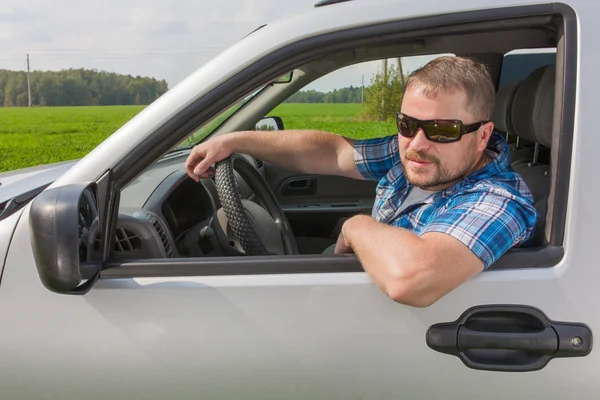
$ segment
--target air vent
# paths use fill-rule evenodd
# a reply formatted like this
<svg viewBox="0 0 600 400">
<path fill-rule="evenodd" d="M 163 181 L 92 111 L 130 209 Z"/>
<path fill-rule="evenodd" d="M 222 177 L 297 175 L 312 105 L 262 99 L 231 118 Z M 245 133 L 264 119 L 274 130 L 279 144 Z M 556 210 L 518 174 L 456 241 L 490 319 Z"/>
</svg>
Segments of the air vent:
<svg viewBox="0 0 600 400">
<path fill-rule="evenodd" d="M 131 231 L 127 229 L 122 228 L 118 228 L 116 231 L 114 246 L 114 252 L 126 252 L 135 251 L 141 249 L 141 240 L 136 234 Z M 96 252 L 100 252 L 100 232 L 98 232 L 94 241 L 94 249 Z"/>
<path fill-rule="evenodd" d="M 174 255 L 171 244 L 168 238 L 167 232 L 157 218 L 151 215 L 149 213 L 147 217 L 149 221 L 150 220 L 153 226 L 156 230 L 158 234 L 161 239 L 166 252 L 167 257 L 172 258 L 174 257 Z"/>
<path fill-rule="evenodd" d="M 264 163 L 263 162 L 262 160 L 256 159 L 255 158 L 256 168 L 258 169 L 263 168 Z"/>
<path fill-rule="evenodd" d="M 115 251 L 124 252 L 139 250 L 141 247 L 141 241 L 139 237 L 132 232 L 126 229 L 117 229 L 116 233 L 115 242 Z"/>
</svg>

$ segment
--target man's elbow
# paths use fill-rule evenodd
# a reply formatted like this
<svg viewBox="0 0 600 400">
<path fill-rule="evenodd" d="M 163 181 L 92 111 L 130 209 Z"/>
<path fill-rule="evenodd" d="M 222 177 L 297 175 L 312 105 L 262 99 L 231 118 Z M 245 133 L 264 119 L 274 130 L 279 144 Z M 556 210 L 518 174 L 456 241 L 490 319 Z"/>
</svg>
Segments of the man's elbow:
<svg viewBox="0 0 600 400">
<path fill-rule="evenodd" d="M 386 294 L 394 301 L 401 304 L 419 308 L 425 308 L 435 303 L 441 296 L 429 289 L 421 290 L 418 291 L 411 288 L 407 282 L 394 282 L 387 286 L 385 290 Z"/>
<path fill-rule="evenodd" d="M 391 299 L 396 302 L 402 304 L 420 308 L 427 307 L 435 303 L 442 296 L 433 284 L 431 279 L 432 271 L 423 265 L 413 268 L 396 268 L 397 273 L 392 275 L 388 281 L 384 286 L 384 290 Z"/>
</svg>

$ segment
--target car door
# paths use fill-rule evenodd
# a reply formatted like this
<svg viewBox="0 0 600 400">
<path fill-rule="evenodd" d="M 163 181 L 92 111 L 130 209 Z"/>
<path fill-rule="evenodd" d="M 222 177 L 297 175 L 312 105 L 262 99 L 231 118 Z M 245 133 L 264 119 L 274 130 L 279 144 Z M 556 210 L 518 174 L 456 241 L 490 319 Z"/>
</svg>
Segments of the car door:
<svg viewBox="0 0 600 400">
<path fill-rule="evenodd" d="M 109 263 L 89 291 L 80 296 L 54 293 L 42 284 L 32 248 L 31 207 L 26 207 L 11 241 L 0 288 L 0 350 L 0 390 L 8 399 L 38 399 L 87 397 L 92 399 L 235 398 L 285 399 L 290 398 L 364 399 L 529 398 L 560 399 L 572 397 L 595 399 L 598 392 L 598 353 L 593 351 L 592 338 L 600 322 L 596 304 L 600 298 L 596 285 L 600 272 L 594 264 L 594 252 L 600 215 L 593 203 L 598 162 L 593 152 L 595 137 L 580 133 L 593 130 L 594 94 L 599 89 L 592 79 L 597 52 L 590 41 L 583 42 L 577 52 L 573 46 L 574 30 L 587 37 L 594 34 L 592 19 L 599 7 L 588 3 L 576 9 L 582 25 L 577 31 L 572 9 L 550 5 L 492 9 L 495 18 L 509 20 L 524 16 L 556 14 L 567 32 L 559 49 L 561 74 L 557 80 L 562 98 L 557 101 L 559 132 L 549 210 L 550 243 L 538 250 L 514 249 L 492 267 L 428 307 L 417 308 L 395 303 L 376 288 L 355 257 L 334 255 L 246 257 L 203 259 L 157 259 Z M 451 26 L 488 18 L 490 10 L 459 13 L 445 2 L 436 18 L 419 18 L 418 28 Z M 81 169 L 62 179 L 61 184 L 83 178 L 89 166 L 97 167 L 102 151 L 132 151 L 118 136 L 79 165 Z M 418 2 L 410 12 L 420 17 L 430 10 L 432 3 Z M 117 178 L 133 172 L 125 161 L 114 169 Z M 366 10 L 349 6 L 344 10 L 356 18 Z M 574 96 L 577 79 L 590 79 Z M 313 23 L 321 27 L 327 18 L 316 15 Z M 152 122 L 148 112 L 137 121 Z M 263 34 L 272 37 L 275 33 L 266 26 Z M 407 29 L 402 21 L 392 31 Z M 130 161 L 144 153 L 130 153 Z M 391 18 L 388 8 L 382 18 Z"/>
<path fill-rule="evenodd" d="M 91 398 L 253 398 L 270 399 L 293 398 L 409 398 L 482 397 L 492 399 L 511 397 L 560 399 L 579 389 L 582 398 L 594 398 L 597 353 L 581 358 L 568 357 L 587 354 L 592 342 L 587 329 L 567 324 L 583 322 L 594 328 L 598 315 L 593 303 L 595 271 L 585 259 L 591 244 L 585 234 L 573 245 L 576 250 L 556 268 L 568 271 L 562 274 L 553 269 L 488 271 L 426 308 L 414 308 L 395 303 L 382 293 L 359 268 L 342 257 L 326 256 L 301 266 L 280 260 L 239 260 L 237 275 L 218 263 L 192 269 L 189 262 L 132 262 L 106 273 L 85 296 L 61 296 L 45 289 L 37 276 L 27 226 L 28 208 L 12 240 L 0 291 L 1 343 L 4 363 L 0 364 L 0 388 L 13 399 L 86 397 Z M 564 357 L 543 365 L 549 355 L 556 354 L 559 343 Z M 532 373 L 514 373 L 529 366 L 545 368 Z M 471 367 L 489 368 L 493 371 L 478 371 L 470 368 L 457 357 L 462 355 Z M 468 309 L 473 313 L 455 323 Z M 559 323 L 548 322 L 540 312 Z M 455 325 L 435 327 L 442 322 Z"/>
</svg>

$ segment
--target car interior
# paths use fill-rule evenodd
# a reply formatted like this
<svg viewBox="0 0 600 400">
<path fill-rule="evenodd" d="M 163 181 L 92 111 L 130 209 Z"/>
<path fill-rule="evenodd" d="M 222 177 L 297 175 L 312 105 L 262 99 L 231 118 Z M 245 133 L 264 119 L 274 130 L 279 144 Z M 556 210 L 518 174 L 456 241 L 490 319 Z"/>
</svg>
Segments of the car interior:
<svg viewBox="0 0 600 400">
<path fill-rule="evenodd" d="M 239 130 L 255 129 L 265 117 L 279 117 L 270 113 L 275 107 L 313 81 L 342 68 L 364 62 L 402 57 L 451 53 L 481 59 L 489 68 L 497 88 L 494 124 L 508 141 L 511 166 L 522 175 L 533 194 L 540 216 L 535 239 L 530 248 L 541 249 L 549 244 L 550 231 L 545 222 L 548 214 L 552 164 L 556 157 L 552 150 L 555 119 L 553 115 L 558 36 L 551 16 L 490 26 L 480 23 L 413 32 L 404 39 L 388 40 L 366 40 L 363 45 L 315 57 L 292 69 L 292 78 L 289 82 L 267 84 L 254 97 L 216 127 L 207 138 Z M 184 164 L 189 151 L 169 153 L 154 163 L 121 192 L 118 221 L 112 258 L 116 262 L 144 259 L 234 256 L 244 255 L 238 237 L 223 223 L 222 199 L 213 179 L 204 179 L 197 183 L 187 176 Z M 359 213 L 370 214 L 377 183 L 333 176 L 298 174 L 248 156 L 243 157 L 267 183 L 293 234 L 297 251 L 300 255 L 320 254 L 336 240 L 344 220 Z M 235 175 L 241 199 L 265 206 L 254 187 L 247 182 L 250 173 L 236 170 Z M 99 228 L 93 225 L 89 236 L 88 261 L 101 258 Z M 389 135 L 397 134 L 391 122 Z M 512 254 L 523 249 L 511 249 Z"/>
</svg>

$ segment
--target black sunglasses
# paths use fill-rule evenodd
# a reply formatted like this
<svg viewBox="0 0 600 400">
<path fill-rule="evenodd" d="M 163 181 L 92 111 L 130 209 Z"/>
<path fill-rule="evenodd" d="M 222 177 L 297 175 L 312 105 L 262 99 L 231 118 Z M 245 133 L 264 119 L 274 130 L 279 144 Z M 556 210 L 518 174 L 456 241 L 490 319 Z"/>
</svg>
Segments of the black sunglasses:
<svg viewBox="0 0 600 400">
<path fill-rule="evenodd" d="M 423 130 L 427 139 L 433 142 L 440 143 L 449 143 L 459 141 L 463 135 L 476 131 L 483 125 L 491 121 L 482 121 L 467 125 L 465 125 L 459 120 L 449 120 L 445 119 L 433 120 L 419 120 L 398 112 L 397 119 L 398 132 L 404 137 L 411 138 L 415 136 L 419 128 Z"/>
</svg>

